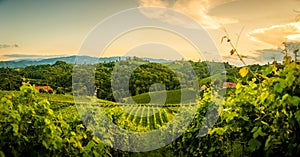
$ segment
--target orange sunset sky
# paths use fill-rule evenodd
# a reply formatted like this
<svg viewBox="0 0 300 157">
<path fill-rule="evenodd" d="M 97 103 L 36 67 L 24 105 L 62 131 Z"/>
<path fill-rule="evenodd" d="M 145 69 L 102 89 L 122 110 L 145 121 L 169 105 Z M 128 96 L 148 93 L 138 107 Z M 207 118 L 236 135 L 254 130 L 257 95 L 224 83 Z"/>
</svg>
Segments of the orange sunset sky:
<svg viewBox="0 0 300 157">
<path fill-rule="evenodd" d="M 0 0 L 0 61 L 28 58 L 37 58 L 76 55 L 89 32 L 99 23 L 112 15 L 124 10 L 137 7 L 146 7 L 150 6 L 171 8 L 184 14 L 194 19 L 209 32 L 218 49 L 223 60 L 238 65 L 239 62 L 236 56 L 230 56 L 229 52 L 231 48 L 227 43 L 221 43 L 221 38 L 225 35 L 224 29 L 225 27 L 234 42 L 236 41 L 239 33 L 241 32 L 237 50 L 245 57 L 245 61 L 250 64 L 258 63 L 262 64 L 273 61 L 274 58 L 280 61 L 283 55 L 279 52 L 283 42 L 300 42 L 300 23 L 298 19 L 300 12 L 300 0 L 89 0 L 85 1 L 79 0 L 38 0 Z M 130 39 L 135 36 L 133 32 L 130 38 L 123 37 L 119 39 L 106 56 L 114 56 L 123 55 L 119 52 L 125 50 L 126 42 Z M 182 51 L 187 54 L 192 50 L 179 39 L 174 43 L 181 44 Z M 147 57 L 162 58 L 168 55 L 161 55 L 163 52 L 153 52 Z M 152 48 L 149 46 L 145 46 L 136 50 L 134 54 L 138 56 L 141 51 Z M 163 38 L 169 36 L 163 32 L 156 32 L 157 35 Z M 151 31 L 135 32 L 136 33 L 142 33 L 143 36 L 151 34 Z M 194 60 L 200 57 L 195 55 L 189 57 Z M 157 48 L 156 50 L 164 51 L 164 48 Z M 176 36 L 172 39 L 176 40 Z"/>
</svg>

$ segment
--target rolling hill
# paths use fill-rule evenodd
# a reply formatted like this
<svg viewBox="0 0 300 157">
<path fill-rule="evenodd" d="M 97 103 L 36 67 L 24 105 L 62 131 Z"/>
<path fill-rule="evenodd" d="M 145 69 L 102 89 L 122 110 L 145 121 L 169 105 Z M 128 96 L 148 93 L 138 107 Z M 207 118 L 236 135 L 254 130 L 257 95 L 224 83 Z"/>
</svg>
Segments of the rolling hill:
<svg viewBox="0 0 300 157">
<path fill-rule="evenodd" d="M 119 56 L 111 57 L 102 57 L 100 58 L 88 56 L 67 56 L 65 57 L 48 58 L 42 59 L 33 60 L 31 59 L 25 59 L 6 61 L 0 61 L 0 68 L 4 67 L 11 68 L 23 68 L 27 66 L 36 65 L 41 65 L 48 64 L 52 65 L 56 62 L 59 61 L 63 61 L 69 64 L 95 64 L 107 62 L 112 62 L 120 60 L 120 59 L 123 60 L 127 58 L 128 58 L 128 56 L 124 56 L 120 57 Z M 168 60 L 163 59 L 143 58 L 142 57 L 143 60 L 151 62 L 158 62 L 156 63 L 168 62 Z"/>
</svg>

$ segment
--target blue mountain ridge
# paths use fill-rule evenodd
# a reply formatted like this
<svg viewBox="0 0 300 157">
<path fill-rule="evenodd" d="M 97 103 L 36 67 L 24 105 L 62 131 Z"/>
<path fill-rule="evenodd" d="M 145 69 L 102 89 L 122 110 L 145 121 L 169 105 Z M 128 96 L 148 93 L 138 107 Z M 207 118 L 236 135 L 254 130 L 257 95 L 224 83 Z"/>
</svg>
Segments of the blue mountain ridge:
<svg viewBox="0 0 300 157">
<path fill-rule="evenodd" d="M 51 65 L 55 64 L 55 62 L 59 61 L 63 61 L 69 64 L 95 64 L 107 62 L 112 62 L 122 60 L 124 60 L 129 57 L 127 56 L 122 56 L 106 57 L 96 58 L 98 57 L 84 56 L 65 56 L 67 57 L 62 57 L 48 58 L 42 59 L 40 58 L 35 60 L 31 59 L 22 59 L 7 61 L 0 61 L 0 68 L 6 67 L 9 68 L 23 68 L 27 66 L 38 65 L 50 64 Z M 169 62 L 170 60 L 161 59 L 147 58 L 140 58 L 142 59 L 151 62 L 155 62 L 160 63 L 165 62 Z"/>
</svg>

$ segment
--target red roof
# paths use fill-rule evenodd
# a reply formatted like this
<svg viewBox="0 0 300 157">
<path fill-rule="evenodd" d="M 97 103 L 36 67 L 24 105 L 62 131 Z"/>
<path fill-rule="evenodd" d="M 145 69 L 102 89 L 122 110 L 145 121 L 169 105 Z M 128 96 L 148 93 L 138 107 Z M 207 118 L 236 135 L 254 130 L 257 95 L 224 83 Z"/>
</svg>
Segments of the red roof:
<svg viewBox="0 0 300 157">
<path fill-rule="evenodd" d="M 224 88 L 235 88 L 236 87 L 236 83 L 230 82 L 224 82 L 223 85 Z"/>
<path fill-rule="evenodd" d="M 39 91 L 41 89 L 46 90 L 44 91 L 54 90 L 49 86 L 35 86 L 35 89 Z"/>
</svg>

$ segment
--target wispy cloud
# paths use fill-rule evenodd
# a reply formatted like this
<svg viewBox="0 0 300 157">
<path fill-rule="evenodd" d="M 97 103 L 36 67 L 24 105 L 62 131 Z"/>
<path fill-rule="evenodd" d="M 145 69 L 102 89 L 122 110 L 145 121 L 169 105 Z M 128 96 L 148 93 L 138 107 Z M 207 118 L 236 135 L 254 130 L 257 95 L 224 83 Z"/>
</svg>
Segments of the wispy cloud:
<svg viewBox="0 0 300 157">
<path fill-rule="evenodd" d="M 16 48 L 20 46 L 17 44 L 11 44 L 13 45 L 7 44 L 0 44 L 0 49 L 7 48 Z M 1 0 L 0 1 L 1 3 Z"/>
<path fill-rule="evenodd" d="M 206 0 L 176 0 L 172 1 L 158 0 L 140 0 L 138 4 L 142 7 L 166 7 L 171 8 L 184 13 L 194 19 L 207 29 L 216 29 L 220 28 L 223 24 L 237 23 L 239 21 L 236 19 L 222 17 L 218 17 L 209 15 L 209 11 L 215 7 L 232 1 L 234 0 L 216 0 L 212 1 Z M 158 14 L 162 14 L 164 13 L 156 13 L 155 10 L 151 10 L 153 11 L 142 12 L 144 13 L 148 16 L 156 18 Z"/>
<path fill-rule="evenodd" d="M 63 55 L 42 55 L 28 54 L 4 54 L 3 56 L 7 57 L 16 58 L 43 58 L 54 57 L 65 56 Z"/>
<path fill-rule="evenodd" d="M 261 56 L 245 55 L 240 56 L 242 57 L 244 61 L 248 64 L 261 63 L 263 64 L 265 60 L 262 59 Z M 238 56 L 234 55 L 225 55 L 227 56 L 222 56 L 223 60 L 224 61 L 229 62 L 235 65 L 243 65 L 243 64 L 240 60 Z"/>
<path fill-rule="evenodd" d="M 300 41 L 300 22 L 292 22 L 294 23 L 290 23 L 281 25 L 276 25 L 265 28 L 256 29 L 252 31 L 249 33 L 250 39 L 257 42 L 264 43 L 274 46 L 278 46 L 282 44 L 282 42 L 289 41 Z"/>
<path fill-rule="evenodd" d="M 4 55 L 0 55 L 0 61 L 16 60 L 23 60 L 21 59 L 32 60 L 41 59 L 52 58 L 59 57 L 68 56 L 66 55 L 45 55 L 29 54 L 2 54 Z"/>
</svg>

